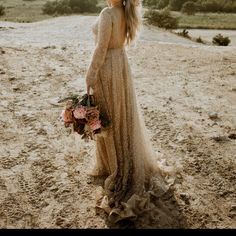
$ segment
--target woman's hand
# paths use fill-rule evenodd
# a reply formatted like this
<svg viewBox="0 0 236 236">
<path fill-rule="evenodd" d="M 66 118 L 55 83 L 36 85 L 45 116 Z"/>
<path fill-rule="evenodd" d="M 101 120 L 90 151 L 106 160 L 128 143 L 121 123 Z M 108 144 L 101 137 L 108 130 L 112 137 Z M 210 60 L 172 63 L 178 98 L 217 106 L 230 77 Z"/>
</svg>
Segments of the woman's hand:
<svg viewBox="0 0 236 236">
<path fill-rule="evenodd" d="M 87 94 L 90 95 L 90 90 L 91 86 L 87 84 Z"/>
</svg>

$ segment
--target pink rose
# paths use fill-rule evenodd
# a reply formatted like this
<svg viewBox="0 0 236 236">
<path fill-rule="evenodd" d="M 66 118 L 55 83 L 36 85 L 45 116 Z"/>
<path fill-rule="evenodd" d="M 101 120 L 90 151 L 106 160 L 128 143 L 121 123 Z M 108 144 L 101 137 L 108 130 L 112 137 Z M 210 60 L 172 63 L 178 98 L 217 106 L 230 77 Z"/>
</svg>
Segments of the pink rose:
<svg viewBox="0 0 236 236">
<path fill-rule="evenodd" d="M 78 107 L 80 108 L 76 108 L 73 113 L 75 118 L 78 119 L 84 119 L 86 115 L 86 109 L 83 107 Z"/>
<path fill-rule="evenodd" d="M 72 110 L 68 109 L 66 109 L 62 111 L 61 116 L 61 117 L 65 123 L 72 123 L 73 121 Z"/>
<path fill-rule="evenodd" d="M 95 120 L 97 121 L 94 121 L 90 123 L 89 124 L 90 128 L 94 131 L 101 128 L 101 121 L 99 120 Z"/>
<path fill-rule="evenodd" d="M 99 120 L 99 112 L 97 108 L 98 107 L 91 107 L 87 109 L 86 118 L 89 124 L 90 123 L 91 123 L 95 121 Z"/>
</svg>

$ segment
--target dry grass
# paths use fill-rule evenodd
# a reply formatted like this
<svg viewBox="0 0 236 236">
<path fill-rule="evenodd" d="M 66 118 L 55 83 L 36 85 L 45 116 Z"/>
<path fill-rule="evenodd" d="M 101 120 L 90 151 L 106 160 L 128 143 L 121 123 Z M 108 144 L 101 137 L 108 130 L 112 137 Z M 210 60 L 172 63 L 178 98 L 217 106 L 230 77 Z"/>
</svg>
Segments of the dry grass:
<svg viewBox="0 0 236 236">
<path fill-rule="evenodd" d="M 47 0 L 24 1 L 22 0 L 0 0 L 0 5 L 2 5 L 7 9 L 5 10 L 6 14 L 5 15 L 0 17 L 0 20 L 3 21 L 24 22 L 31 22 L 38 21 L 46 19 L 51 18 L 51 16 L 45 15 L 43 15 L 42 10 L 41 11 L 43 5 Z"/>
<path fill-rule="evenodd" d="M 230 13 L 198 13 L 192 16 L 187 15 L 179 13 L 180 12 L 173 12 L 173 15 L 179 18 L 179 27 L 182 28 L 195 29 L 193 28 L 204 29 L 229 29 L 233 30 L 236 29 L 236 14 Z"/>
</svg>

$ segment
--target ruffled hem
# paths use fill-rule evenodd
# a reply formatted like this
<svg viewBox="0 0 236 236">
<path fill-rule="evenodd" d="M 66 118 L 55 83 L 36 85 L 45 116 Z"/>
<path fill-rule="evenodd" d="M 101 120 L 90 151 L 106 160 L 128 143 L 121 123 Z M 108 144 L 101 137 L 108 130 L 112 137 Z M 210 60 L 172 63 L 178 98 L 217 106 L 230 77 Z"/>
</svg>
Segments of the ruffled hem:
<svg viewBox="0 0 236 236">
<path fill-rule="evenodd" d="M 101 209 L 108 215 L 108 221 L 113 224 L 116 224 L 120 222 L 125 220 L 136 222 L 138 218 L 143 216 L 144 214 L 153 212 L 156 207 L 155 202 L 152 202 L 152 199 L 159 199 L 163 196 L 167 194 L 171 188 L 173 189 L 175 178 L 174 176 L 166 176 L 166 179 L 162 179 L 159 177 L 152 177 L 150 180 L 150 185 L 149 190 L 144 193 L 145 194 L 139 195 L 134 193 L 126 202 L 120 202 L 117 207 L 112 207 L 109 203 L 109 196 L 105 194 L 105 189 L 101 188 L 96 197 L 97 205 L 96 203 L 96 208 Z"/>
</svg>

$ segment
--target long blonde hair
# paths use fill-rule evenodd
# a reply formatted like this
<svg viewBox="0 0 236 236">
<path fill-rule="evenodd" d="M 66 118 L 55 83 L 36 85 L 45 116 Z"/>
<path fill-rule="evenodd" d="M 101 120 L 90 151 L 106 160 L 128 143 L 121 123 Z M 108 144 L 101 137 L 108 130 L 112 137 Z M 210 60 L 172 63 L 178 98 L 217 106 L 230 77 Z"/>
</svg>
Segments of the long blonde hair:
<svg viewBox="0 0 236 236">
<path fill-rule="evenodd" d="M 122 0 L 125 4 L 124 10 L 125 9 L 126 28 L 126 43 L 129 45 L 136 37 L 141 24 L 141 1 L 139 0 Z"/>
</svg>

